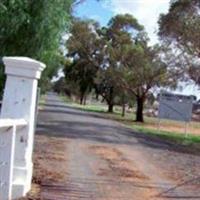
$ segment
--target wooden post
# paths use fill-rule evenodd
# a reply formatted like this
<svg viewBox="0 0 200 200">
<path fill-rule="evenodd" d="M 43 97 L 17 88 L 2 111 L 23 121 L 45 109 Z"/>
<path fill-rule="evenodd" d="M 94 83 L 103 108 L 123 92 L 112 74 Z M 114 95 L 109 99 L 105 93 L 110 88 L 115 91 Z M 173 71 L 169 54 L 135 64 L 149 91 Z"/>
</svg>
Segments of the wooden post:
<svg viewBox="0 0 200 200">
<path fill-rule="evenodd" d="M 160 134 L 161 126 L 161 119 L 159 117 L 158 122 L 158 131 Z"/>
<path fill-rule="evenodd" d="M 158 116 L 158 129 L 157 127 L 159 134 L 161 129 L 161 124 L 160 111 L 160 104 L 162 97 L 162 91 L 160 91 L 159 102 Z"/>
<path fill-rule="evenodd" d="M 188 137 L 188 122 L 186 120 L 185 124 L 184 133 L 185 133 L 185 137 Z"/>
</svg>

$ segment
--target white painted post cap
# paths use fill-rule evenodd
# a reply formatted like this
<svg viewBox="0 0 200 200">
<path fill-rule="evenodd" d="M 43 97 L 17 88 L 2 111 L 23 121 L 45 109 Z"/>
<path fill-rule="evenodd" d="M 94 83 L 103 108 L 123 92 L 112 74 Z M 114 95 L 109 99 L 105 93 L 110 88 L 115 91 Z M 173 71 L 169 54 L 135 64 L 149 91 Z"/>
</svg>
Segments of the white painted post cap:
<svg viewBox="0 0 200 200">
<path fill-rule="evenodd" d="M 46 65 L 45 64 L 33 59 L 26 57 L 3 57 L 3 61 L 5 65 L 5 72 L 7 75 L 24 77 L 34 79 L 39 79 L 41 75 L 41 72 L 45 69 Z"/>
</svg>

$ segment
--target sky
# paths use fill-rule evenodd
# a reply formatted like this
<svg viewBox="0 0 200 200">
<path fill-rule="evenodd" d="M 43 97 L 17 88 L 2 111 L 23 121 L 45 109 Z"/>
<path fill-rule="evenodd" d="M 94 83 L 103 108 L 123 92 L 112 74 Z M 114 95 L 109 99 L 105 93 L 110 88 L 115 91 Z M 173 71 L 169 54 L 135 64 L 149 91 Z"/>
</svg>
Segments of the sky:
<svg viewBox="0 0 200 200">
<path fill-rule="evenodd" d="M 106 26 L 108 22 L 111 18 L 117 14 L 123 14 L 127 13 L 131 14 L 138 19 L 139 23 L 143 25 L 148 34 L 150 38 L 150 44 L 154 44 L 159 42 L 157 35 L 158 27 L 158 18 L 161 13 L 166 13 L 169 8 L 169 4 L 170 0 L 102 0 L 99 2 L 95 0 L 87 0 L 75 8 L 74 15 L 81 18 L 86 18 L 93 19 L 99 22 L 101 26 Z M 192 84 L 184 85 L 182 90 L 175 91 L 183 94 L 192 95 L 196 95 L 200 100 L 200 92 L 196 86 Z"/>
<path fill-rule="evenodd" d="M 139 23 L 140 23 L 145 26 L 145 28 L 149 35 L 152 44 L 156 43 L 158 41 L 156 31 L 157 33 L 158 27 L 157 22 L 160 14 L 162 13 L 166 13 L 168 11 L 169 5 L 169 1 L 171 0 L 103 0 L 99 2 L 95 0 L 88 0 L 76 7 L 74 12 L 75 16 L 77 16 L 83 18 L 91 18 L 96 20 L 99 21 L 102 26 L 106 26 L 108 22 L 111 18 L 113 16 L 120 13 L 121 14 L 127 13 L 131 14 L 138 19 Z"/>
</svg>

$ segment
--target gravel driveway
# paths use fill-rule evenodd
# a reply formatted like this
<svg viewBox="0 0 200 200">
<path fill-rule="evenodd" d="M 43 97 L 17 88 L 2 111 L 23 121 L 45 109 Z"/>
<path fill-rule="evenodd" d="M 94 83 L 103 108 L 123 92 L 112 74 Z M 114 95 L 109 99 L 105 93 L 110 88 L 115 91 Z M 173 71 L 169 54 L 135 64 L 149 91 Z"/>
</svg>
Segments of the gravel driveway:
<svg viewBox="0 0 200 200">
<path fill-rule="evenodd" d="M 58 184 L 52 183 L 46 187 L 46 191 L 41 199 L 56 200 L 76 200 L 80 199 L 95 200 L 132 200 L 181 199 L 187 199 L 192 200 L 200 199 L 200 153 L 192 154 L 188 153 L 180 147 L 161 140 L 156 139 L 146 136 L 141 133 L 137 133 L 117 122 L 111 120 L 105 119 L 102 114 L 88 113 L 72 107 L 61 101 L 55 94 L 49 93 L 47 96 L 47 100 L 43 110 L 39 114 L 38 120 L 37 135 L 40 136 L 56 137 L 64 141 L 67 158 L 67 162 L 61 166 L 64 180 Z"/>
</svg>

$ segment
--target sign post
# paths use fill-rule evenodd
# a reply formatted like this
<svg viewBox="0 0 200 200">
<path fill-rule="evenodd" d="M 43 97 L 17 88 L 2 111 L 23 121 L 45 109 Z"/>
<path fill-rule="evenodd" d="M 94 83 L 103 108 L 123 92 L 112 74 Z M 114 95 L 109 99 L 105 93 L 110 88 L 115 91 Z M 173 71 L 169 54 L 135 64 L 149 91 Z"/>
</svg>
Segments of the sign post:
<svg viewBox="0 0 200 200">
<path fill-rule="evenodd" d="M 185 136 L 187 136 L 188 123 L 191 121 L 192 116 L 193 98 L 192 96 L 180 95 L 165 92 L 161 92 L 159 100 L 159 114 L 158 112 L 159 123 L 158 127 L 160 131 L 160 120 L 162 119 L 166 119 L 178 121 L 181 121 L 185 123 Z"/>
</svg>

